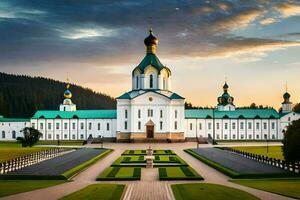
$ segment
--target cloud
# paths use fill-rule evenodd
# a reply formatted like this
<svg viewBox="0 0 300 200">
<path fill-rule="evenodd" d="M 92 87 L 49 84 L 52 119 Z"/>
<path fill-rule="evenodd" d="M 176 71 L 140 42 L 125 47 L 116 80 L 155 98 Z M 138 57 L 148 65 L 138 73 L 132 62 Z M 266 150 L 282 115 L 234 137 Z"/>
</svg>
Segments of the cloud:
<svg viewBox="0 0 300 200">
<path fill-rule="evenodd" d="M 74 30 L 64 31 L 62 35 L 63 38 L 72 39 L 81 39 L 85 38 L 102 37 L 111 37 L 116 35 L 117 34 L 117 30 L 104 28 L 102 27 L 99 27 L 95 28 L 75 28 Z"/>
<path fill-rule="evenodd" d="M 240 28 L 244 28 L 250 25 L 251 21 L 252 22 L 259 16 L 263 13 L 263 11 L 259 9 L 252 9 L 248 10 L 242 11 L 224 18 L 217 21 L 213 24 L 214 30 L 227 31 L 229 31 Z"/>
<path fill-rule="evenodd" d="M 268 17 L 270 18 L 265 18 L 260 21 L 259 23 L 263 25 L 266 25 L 271 24 L 276 22 L 278 21 L 274 18 Z"/>
<path fill-rule="evenodd" d="M 274 6 L 274 9 L 281 14 L 282 17 L 287 18 L 291 16 L 293 16 L 300 15 L 300 5 L 291 3 L 284 2 L 286 3 L 281 3 Z"/>
<path fill-rule="evenodd" d="M 193 15 L 197 15 L 208 14 L 213 13 L 215 11 L 214 8 L 208 5 L 203 6 L 194 8 L 192 8 L 191 12 Z"/>
</svg>

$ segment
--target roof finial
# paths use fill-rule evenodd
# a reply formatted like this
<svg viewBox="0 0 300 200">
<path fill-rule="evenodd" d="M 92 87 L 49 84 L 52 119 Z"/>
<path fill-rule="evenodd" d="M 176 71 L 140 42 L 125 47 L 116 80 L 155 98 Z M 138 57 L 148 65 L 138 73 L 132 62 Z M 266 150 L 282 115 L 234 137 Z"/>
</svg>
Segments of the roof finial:
<svg viewBox="0 0 300 200">
<path fill-rule="evenodd" d="M 153 31 L 152 28 L 152 17 L 150 16 L 148 20 L 149 20 L 149 31 L 151 35 Z"/>
<path fill-rule="evenodd" d="M 69 80 L 69 76 L 67 71 L 67 76 L 66 81 L 67 83 L 66 88 L 69 89 L 70 85 Z"/>
<path fill-rule="evenodd" d="M 288 85 L 286 80 L 285 87 L 286 92 L 288 92 Z"/>
</svg>

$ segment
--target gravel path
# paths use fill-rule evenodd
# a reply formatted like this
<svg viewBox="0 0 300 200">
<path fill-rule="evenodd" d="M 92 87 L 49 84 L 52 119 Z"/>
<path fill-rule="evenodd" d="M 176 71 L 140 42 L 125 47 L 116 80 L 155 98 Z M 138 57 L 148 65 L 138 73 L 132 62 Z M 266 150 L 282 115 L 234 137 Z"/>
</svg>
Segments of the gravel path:
<svg viewBox="0 0 300 200">
<path fill-rule="evenodd" d="M 227 167 L 234 170 L 235 171 L 242 174 L 256 174 L 277 173 L 286 173 L 287 171 L 255 160 L 249 159 L 234 153 L 216 148 L 201 148 L 199 149 L 192 149 L 194 152 L 211 160 L 218 163 L 223 166 Z"/>
<path fill-rule="evenodd" d="M 19 170 L 14 171 L 8 174 L 29 175 L 60 175 L 69 170 L 83 163 L 104 152 L 106 150 L 104 149 L 103 149 L 81 148 L 83 149 L 81 149 L 77 150 L 70 153 L 41 162 L 37 164 L 26 167 Z"/>
</svg>

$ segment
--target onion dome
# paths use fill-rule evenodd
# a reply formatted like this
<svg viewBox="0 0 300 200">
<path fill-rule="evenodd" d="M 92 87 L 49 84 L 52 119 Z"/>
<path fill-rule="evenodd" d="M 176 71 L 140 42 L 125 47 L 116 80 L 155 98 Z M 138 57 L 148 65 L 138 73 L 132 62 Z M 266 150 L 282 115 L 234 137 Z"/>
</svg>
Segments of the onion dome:
<svg viewBox="0 0 300 200">
<path fill-rule="evenodd" d="M 227 83 L 225 81 L 225 84 L 223 86 L 223 91 L 224 91 L 222 95 L 223 96 L 221 96 L 217 98 L 218 104 L 219 105 L 224 105 L 231 104 L 233 105 L 234 98 L 228 93 L 228 89 L 229 87 Z"/>
<path fill-rule="evenodd" d="M 72 98 L 72 94 L 70 90 L 67 89 L 64 93 L 64 97 L 67 99 L 71 99 Z"/>
<path fill-rule="evenodd" d="M 291 97 L 289 93 L 287 91 L 285 94 L 284 92 L 283 98 L 285 99 L 289 99 Z"/>
<path fill-rule="evenodd" d="M 291 95 L 287 92 L 286 91 L 283 95 L 284 102 L 282 103 L 290 103 L 290 99 Z"/>
<path fill-rule="evenodd" d="M 144 39 L 144 44 L 147 46 L 151 46 L 156 45 L 158 44 L 158 40 L 153 34 L 153 32 L 151 28 L 149 31 L 149 34 L 150 32 L 149 36 Z"/>
</svg>

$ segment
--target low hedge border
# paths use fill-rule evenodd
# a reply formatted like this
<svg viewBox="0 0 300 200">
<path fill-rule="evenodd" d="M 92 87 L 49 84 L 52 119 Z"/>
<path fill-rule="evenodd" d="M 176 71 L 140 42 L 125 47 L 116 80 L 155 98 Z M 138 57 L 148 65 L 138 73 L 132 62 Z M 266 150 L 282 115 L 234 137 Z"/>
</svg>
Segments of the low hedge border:
<svg viewBox="0 0 300 200">
<path fill-rule="evenodd" d="M 6 175 L 0 175 L 0 180 L 67 180 L 67 178 L 65 176 L 61 175 L 56 175 L 58 176 L 52 175 L 8 175 L 4 174 Z"/>
<path fill-rule="evenodd" d="M 98 181 L 102 181 L 100 180 L 104 181 L 119 180 L 125 181 L 126 180 L 140 180 L 141 174 L 141 168 L 134 168 L 132 177 L 114 177 L 116 176 L 120 169 L 118 166 L 117 168 L 113 168 L 105 177 L 97 177 L 96 180 Z"/>
<path fill-rule="evenodd" d="M 300 174 L 294 174 L 289 172 L 283 173 L 277 173 L 259 174 L 242 174 L 235 171 L 231 169 L 221 165 L 220 164 L 210 160 L 205 157 L 198 154 L 194 152 L 190 149 L 185 149 L 184 151 L 197 159 L 210 166 L 224 174 L 234 179 L 243 179 L 262 178 L 280 178 L 291 177 L 300 176 Z"/>
<path fill-rule="evenodd" d="M 97 162 L 99 160 L 103 158 L 109 154 L 114 150 L 111 149 L 107 149 L 106 151 L 95 157 L 71 169 L 67 171 L 62 174 L 64 176 L 68 179 L 70 179 L 86 169 L 90 166 Z"/>
<path fill-rule="evenodd" d="M 184 173 L 185 177 L 169 177 L 167 174 L 167 169 L 163 167 L 158 169 L 159 171 L 159 180 L 204 180 L 204 178 L 199 175 L 198 174 L 198 173 L 191 168 L 190 170 L 188 167 L 180 167 L 181 171 Z"/>
</svg>

